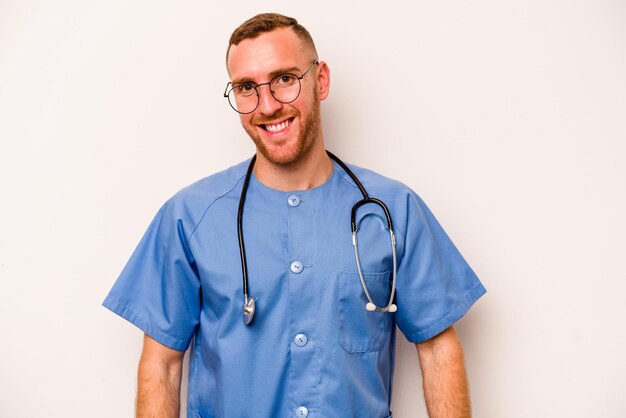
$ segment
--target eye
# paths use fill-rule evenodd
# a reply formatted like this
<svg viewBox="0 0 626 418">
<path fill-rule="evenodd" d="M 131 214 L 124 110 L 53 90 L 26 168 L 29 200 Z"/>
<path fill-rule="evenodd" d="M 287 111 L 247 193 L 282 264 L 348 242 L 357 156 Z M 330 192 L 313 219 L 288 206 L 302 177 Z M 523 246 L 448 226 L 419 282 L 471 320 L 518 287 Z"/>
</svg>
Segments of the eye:
<svg viewBox="0 0 626 418">
<path fill-rule="evenodd" d="M 286 87 L 293 85 L 297 79 L 296 75 L 290 74 L 284 74 L 277 76 L 273 81 L 272 85 L 275 87 L 279 88 Z"/>
<path fill-rule="evenodd" d="M 235 93 L 236 95 L 247 96 L 254 94 L 255 90 L 254 84 L 250 83 L 245 83 L 234 87 Z"/>
</svg>

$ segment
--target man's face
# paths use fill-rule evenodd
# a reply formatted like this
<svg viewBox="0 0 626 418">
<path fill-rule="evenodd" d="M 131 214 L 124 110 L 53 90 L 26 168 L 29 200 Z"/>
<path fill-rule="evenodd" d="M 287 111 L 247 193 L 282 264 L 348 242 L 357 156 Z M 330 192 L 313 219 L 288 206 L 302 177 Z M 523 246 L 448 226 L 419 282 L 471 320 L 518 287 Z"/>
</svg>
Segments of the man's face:
<svg viewBox="0 0 626 418">
<path fill-rule="evenodd" d="M 317 89 L 318 68 L 314 65 L 301 81 L 301 92 L 296 100 L 287 104 L 278 101 L 271 95 L 268 84 L 257 88 L 259 95 L 259 104 L 256 110 L 249 114 L 239 114 L 242 125 L 254 142 L 262 156 L 274 164 L 286 165 L 299 161 L 321 137 L 319 104 L 320 98 Z M 292 73 L 300 77 L 315 58 L 290 28 L 281 28 L 262 34 L 256 38 L 244 40 L 230 49 L 227 66 L 233 84 L 239 84 L 243 81 L 255 84 L 268 82 L 271 78 L 279 73 Z"/>
</svg>

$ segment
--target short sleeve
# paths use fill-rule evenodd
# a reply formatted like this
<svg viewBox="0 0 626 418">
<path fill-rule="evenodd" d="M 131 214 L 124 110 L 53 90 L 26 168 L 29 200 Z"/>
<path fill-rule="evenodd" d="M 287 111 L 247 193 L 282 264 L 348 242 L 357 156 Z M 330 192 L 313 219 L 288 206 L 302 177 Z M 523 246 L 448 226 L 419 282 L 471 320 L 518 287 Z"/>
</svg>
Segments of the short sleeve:
<svg viewBox="0 0 626 418">
<path fill-rule="evenodd" d="M 407 194 L 405 224 L 400 232 L 404 234 L 404 245 L 403 254 L 398 267 L 396 300 L 398 308 L 395 322 L 410 342 L 417 343 L 430 339 L 440 333 L 460 319 L 469 309 L 486 291 L 479 280 L 423 201 L 412 191 Z"/>
<path fill-rule="evenodd" d="M 187 236 L 190 226 L 186 226 L 175 201 L 170 199 L 158 212 L 104 302 L 104 306 L 132 323 L 163 345 L 181 351 L 186 350 L 198 325 L 201 306 L 200 297 L 200 284 L 194 259 L 188 246 Z"/>
</svg>

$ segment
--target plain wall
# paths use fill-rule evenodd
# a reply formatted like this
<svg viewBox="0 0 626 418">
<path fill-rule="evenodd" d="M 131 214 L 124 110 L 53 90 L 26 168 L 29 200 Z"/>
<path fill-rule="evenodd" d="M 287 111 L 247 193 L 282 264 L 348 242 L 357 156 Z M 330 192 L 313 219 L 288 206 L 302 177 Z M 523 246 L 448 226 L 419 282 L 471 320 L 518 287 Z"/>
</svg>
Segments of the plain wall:
<svg viewBox="0 0 626 418">
<path fill-rule="evenodd" d="M 255 149 L 221 94 L 228 80 L 223 57 L 230 32 L 242 21 L 261 11 L 276 11 L 297 17 L 311 32 L 331 70 L 331 95 L 322 106 L 327 147 L 347 161 L 398 179 L 416 190 L 427 202 L 489 291 L 458 325 L 465 351 L 476 418 L 626 417 L 625 236 L 626 188 L 626 2 L 605 0 L 452 1 L 316 2 L 86 1 L 0 0 L 0 359 L 0 417 L 132 417 L 141 331 L 99 306 L 162 202 L 185 185 L 250 157 Z M 425 417 L 415 348 L 400 340 L 392 409 L 396 418 Z"/>
</svg>

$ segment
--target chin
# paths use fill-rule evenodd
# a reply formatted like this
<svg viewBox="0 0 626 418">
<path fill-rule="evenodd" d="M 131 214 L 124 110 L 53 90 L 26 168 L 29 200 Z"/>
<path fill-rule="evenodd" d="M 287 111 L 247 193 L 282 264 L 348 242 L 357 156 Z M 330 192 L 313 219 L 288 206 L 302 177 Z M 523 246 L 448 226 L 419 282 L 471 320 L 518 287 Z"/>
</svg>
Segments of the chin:
<svg viewBox="0 0 626 418">
<path fill-rule="evenodd" d="M 297 162 L 302 159 L 308 150 L 298 144 L 295 146 L 286 146 L 282 147 L 278 146 L 272 147 L 267 147 L 263 144 L 257 144 L 257 148 L 266 160 L 276 165 L 289 165 Z"/>
</svg>

